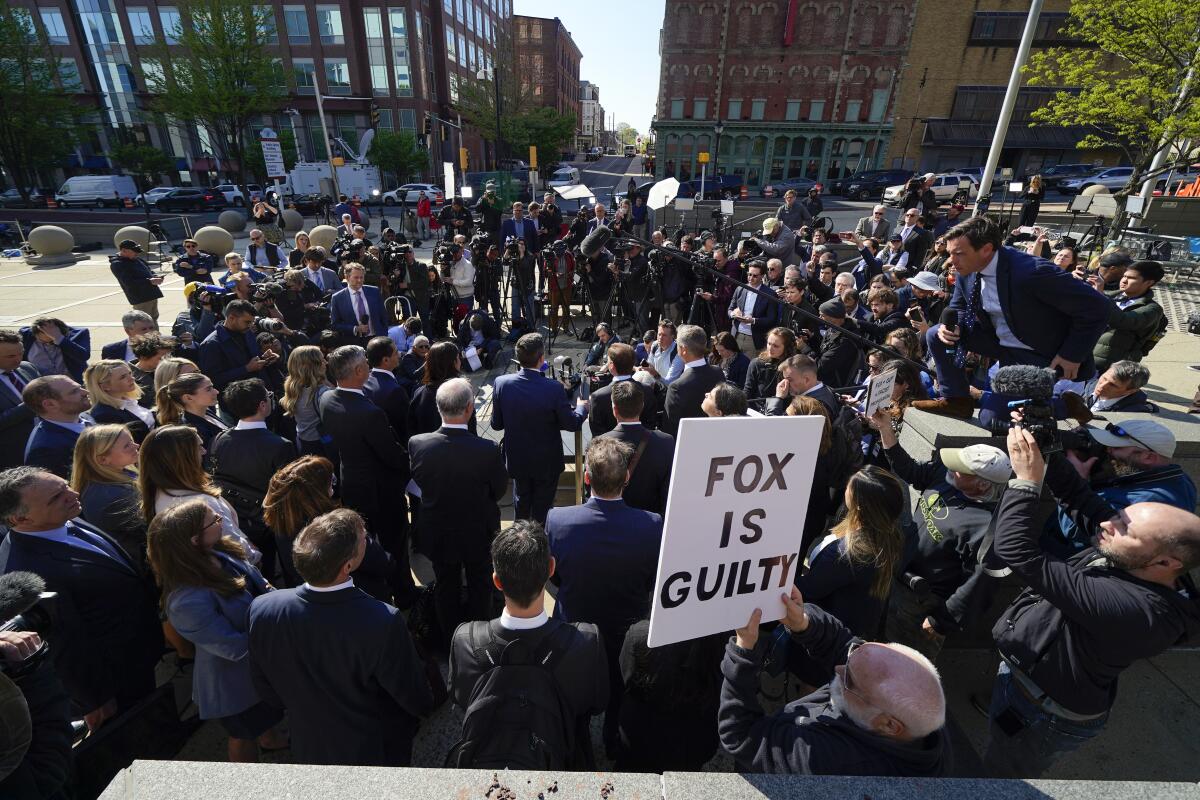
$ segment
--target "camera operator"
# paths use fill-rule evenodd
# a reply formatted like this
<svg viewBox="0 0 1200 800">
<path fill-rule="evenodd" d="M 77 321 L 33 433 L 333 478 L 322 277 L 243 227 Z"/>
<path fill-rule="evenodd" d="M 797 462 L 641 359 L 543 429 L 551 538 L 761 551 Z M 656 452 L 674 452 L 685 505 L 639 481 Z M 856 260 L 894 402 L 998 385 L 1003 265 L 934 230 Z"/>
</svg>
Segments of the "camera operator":
<svg viewBox="0 0 1200 800">
<path fill-rule="evenodd" d="M 989 714 L 989 738 L 982 759 L 993 777 L 1031 778 L 1043 774 L 1061 756 L 1077 749 L 1103 730 L 1110 714 L 1120 673 L 1140 659 L 1151 658 L 1200 631 L 1200 617 L 1186 572 L 1200 565 L 1200 519 L 1190 512 L 1157 503 L 1136 503 L 1118 512 L 1092 491 L 1063 458 L 1046 464 L 1032 435 L 1019 426 L 1009 430 L 1008 449 L 1016 479 L 1009 482 L 996 514 L 993 554 L 1029 586 L 1002 614 L 992 631 L 1001 657 Z M 1033 522 L 1044 481 L 1062 508 L 1095 544 L 1066 561 L 1042 551 Z"/>
<path fill-rule="evenodd" d="M 688 261 L 672 257 L 666 258 L 662 266 L 662 288 L 663 316 L 679 325 L 690 307 L 691 299 L 696 286 L 696 277 L 694 269 Z"/>
<path fill-rule="evenodd" d="M 178 314 L 171 328 L 171 335 L 179 343 L 177 349 L 179 355 L 194 359 L 199 345 L 215 327 L 217 323 L 217 315 L 214 311 L 211 296 L 201 288 L 202 284 L 194 281 L 186 284 L 182 289 L 188 308 Z"/>
<path fill-rule="evenodd" d="M 643 245 L 635 242 L 626 250 L 625 257 L 628 265 L 625 271 L 624 284 L 624 294 L 630 317 L 633 321 L 635 332 L 648 330 L 653 324 L 654 315 L 652 304 L 657 292 L 649 260 L 643 252 Z"/>
<path fill-rule="evenodd" d="M 802 248 L 797 247 L 797 237 L 793 230 L 776 218 L 768 218 L 763 221 L 761 236 L 740 240 L 737 255 L 739 259 L 744 258 L 747 251 L 745 242 L 750 241 L 756 245 L 761 254 L 769 259 L 778 258 L 786 265 L 799 265 L 804 263 L 804 252 Z"/>
<path fill-rule="evenodd" d="M 462 198 L 455 196 L 449 205 L 444 205 L 438 215 L 438 222 L 442 229 L 442 236 L 444 240 L 452 241 L 454 236 L 461 234 L 465 236 L 470 236 L 472 225 L 472 218 L 470 212 L 465 206 Z"/>
<path fill-rule="evenodd" d="M 284 339 L 288 349 L 309 343 L 307 329 L 321 330 L 315 325 L 321 309 L 319 290 L 305 280 L 301 270 L 287 270 L 283 282 L 268 282 L 255 287 L 254 301 L 257 315 L 256 325 L 260 331 L 270 332 Z"/>
<path fill-rule="evenodd" d="M 448 298 L 453 305 L 450 311 L 459 320 L 473 307 L 475 278 L 475 269 L 470 260 L 465 258 L 462 247 L 451 242 L 442 244 L 435 252 L 435 257 L 443 283 L 449 290 Z"/>
<path fill-rule="evenodd" d="M 484 234 L 478 232 L 471 242 L 471 262 L 475 269 L 475 296 L 476 306 L 485 311 L 489 310 L 495 319 L 501 319 L 502 309 L 500 295 L 500 285 L 503 275 L 503 271 L 499 257 L 500 249 L 496 242 Z"/>
<path fill-rule="evenodd" d="M 490 181 L 485 184 L 485 190 L 476 205 L 475 209 L 480 215 L 482 232 L 486 234 L 493 243 L 498 243 L 500 239 L 500 234 L 503 212 L 502 200 L 496 193 L 496 184 Z"/>
<path fill-rule="evenodd" d="M 581 204 L 575 216 L 570 225 L 567 237 L 566 238 L 572 251 L 576 250 L 589 231 L 590 218 L 589 211 L 586 207 Z"/>
<path fill-rule="evenodd" d="M 404 244 L 397 247 L 397 254 L 403 267 L 407 273 L 407 296 L 411 299 L 414 313 L 421 319 L 423 328 L 427 330 L 429 324 L 431 283 L 429 274 L 430 270 L 429 266 L 417 260 L 412 245 Z"/>
<path fill-rule="evenodd" d="M 546 237 L 546 242 L 552 242 L 562 236 L 563 214 L 556 202 L 556 195 L 552 190 L 544 193 L 542 206 L 539 215 L 539 224 Z"/>
<path fill-rule="evenodd" d="M 251 303 L 241 300 L 231 300 L 225 306 L 223 320 L 200 345 L 198 366 L 219 391 L 233 381 L 253 376 L 278 357 L 270 353 L 262 353 L 257 343 L 254 330 L 255 310 Z"/>
<path fill-rule="evenodd" d="M 542 276 L 549 288 L 548 326 L 552 335 L 559 327 L 558 308 L 562 308 L 562 321 L 561 330 L 568 331 L 575 269 L 575 261 L 565 238 L 554 242 L 542 251 L 541 258 Z"/>
<path fill-rule="evenodd" d="M 577 263 L 581 267 L 588 284 L 591 306 L 590 313 L 594 321 L 603 321 L 599 315 L 608 302 L 619 274 L 619 269 L 611 252 L 602 247 L 593 257 L 587 258 L 580 252 L 576 254 Z"/>
<path fill-rule="evenodd" d="M 64 797 L 60 792 L 71 773 L 72 751 L 72 735 L 70 699 L 47 658 L 48 648 L 39 635 L 31 630 L 9 630 L 0 633 L 0 707 L 0 796 L 10 800 L 37 800 Z M 32 573 L 9 573 L 3 580 L 8 583 L 28 577 L 44 587 L 44 583 Z M 5 614 L 5 620 L 16 615 Z"/>
<path fill-rule="evenodd" d="M 1083 479 L 1088 481 L 1091 489 L 1117 510 L 1139 503 L 1152 502 L 1165 504 L 1190 511 L 1196 507 L 1198 489 L 1180 465 L 1171 463 L 1176 447 L 1175 437 L 1166 427 L 1155 421 L 1133 419 L 1100 427 L 1090 425 L 1075 429 L 1075 434 L 1064 437 L 1067 459 Z M 1068 515 L 1060 514 L 1058 526 L 1066 552 L 1073 552 L 1088 546 L 1088 541 Z"/>
</svg>

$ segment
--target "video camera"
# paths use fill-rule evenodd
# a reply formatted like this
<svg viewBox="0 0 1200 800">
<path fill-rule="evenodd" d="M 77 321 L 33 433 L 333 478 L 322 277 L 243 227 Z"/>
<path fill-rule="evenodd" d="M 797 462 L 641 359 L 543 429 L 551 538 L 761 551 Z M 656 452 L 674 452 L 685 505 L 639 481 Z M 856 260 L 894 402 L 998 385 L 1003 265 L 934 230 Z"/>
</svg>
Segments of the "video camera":
<svg viewBox="0 0 1200 800">
<path fill-rule="evenodd" d="M 202 307 L 207 307 L 215 316 L 221 316 L 226 304 L 235 298 L 235 294 L 228 288 L 214 284 L 199 284 L 194 292 L 195 302 Z"/>
<path fill-rule="evenodd" d="M 1063 450 L 1063 445 L 1054 415 L 1052 400 L 1056 377 L 1053 371 L 1028 365 L 1011 365 L 998 369 L 992 380 L 992 390 L 999 394 L 1022 398 L 1008 403 L 1008 409 L 1022 411 L 1021 426 L 1033 436 L 1042 454 L 1046 456 Z M 995 427 L 1006 429 L 1012 426 L 1008 420 L 996 419 Z"/>
<path fill-rule="evenodd" d="M 503 243 L 503 250 L 501 260 L 505 265 L 509 265 L 522 258 L 520 250 L 519 241 L 515 236 L 508 236 Z"/>
<path fill-rule="evenodd" d="M 288 291 L 282 283 L 271 281 L 254 284 L 251 296 L 252 301 L 256 303 L 273 303 Z"/>
<path fill-rule="evenodd" d="M 51 613 L 42 605 L 42 600 L 52 600 L 57 594 L 45 591 L 45 581 L 39 576 L 30 572 L 13 571 L 0 577 L 0 631 L 34 631 L 44 640 L 39 648 L 16 664 L 0 658 L 0 673 L 16 678 L 29 673 L 45 660 L 49 652 L 48 638 L 50 634 Z"/>
</svg>

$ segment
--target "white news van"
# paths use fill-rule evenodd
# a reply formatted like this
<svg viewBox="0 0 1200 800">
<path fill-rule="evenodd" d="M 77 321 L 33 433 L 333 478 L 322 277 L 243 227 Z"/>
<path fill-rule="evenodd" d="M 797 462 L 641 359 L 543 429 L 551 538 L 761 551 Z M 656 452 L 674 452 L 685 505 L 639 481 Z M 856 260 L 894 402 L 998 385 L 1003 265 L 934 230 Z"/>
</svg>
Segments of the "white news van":
<svg viewBox="0 0 1200 800">
<path fill-rule="evenodd" d="M 382 182 L 379 169 L 373 165 L 348 163 L 336 168 L 340 192 L 351 198 L 357 195 L 365 202 L 378 202 L 380 197 L 373 192 L 382 192 Z M 305 162 L 297 164 L 289 174 L 288 181 L 292 194 L 333 194 L 329 164 L 322 162 Z"/>
<path fill-rule="evenodd" d="M 120 207 L 125 197 L 132 199 L 139 193 L 132 177 L 121 175 L 90 175 L 69 177 L 55 194 L 55 200 L 61 208 L 90 206 L 99 208 L 107 206 Z"/>
</svg>

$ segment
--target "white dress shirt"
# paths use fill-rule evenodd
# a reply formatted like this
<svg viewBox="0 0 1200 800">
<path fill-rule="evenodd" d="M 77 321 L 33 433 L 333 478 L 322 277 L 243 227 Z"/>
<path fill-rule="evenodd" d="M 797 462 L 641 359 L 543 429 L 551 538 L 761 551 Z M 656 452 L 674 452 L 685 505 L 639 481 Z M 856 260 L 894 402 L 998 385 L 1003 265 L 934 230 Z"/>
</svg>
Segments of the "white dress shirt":
<svg viewBox="0 0 1200 800">
<path fill-rule="evenodd" d="M 125 398 L 121 400 L 120 407 L 136 416 L 152 430 L 156 424 L 153 411 L 143 407 L 135 400 L 131 398 Z"/>
<path fill-rule="evenodd" d="M 548 622 L 548 617 L 544 609 L 539 615 L 528 618 L 513 617 L 506 609 L 503 610 L 499 620 L 501 627 L 510 630 L 529 630 L 538 628 L 544 625 Z"/>
<path fill-rule="evenodd" d="M 982 280 L 981 303 L 984 310 L 990 317 L 999 342 L 1002 346 L 1019 349 L 1033 350 L 1016 337 L 1007 323 L 1001 304 L 998 291 L 997 273 L 999 250 L 992 257 L 988 264 L 979 275 L 978 279 Z"/>
<path fill-rule="evenodd" d="M 240 430 L 267 429 L 266 421 L 259 421 L 241 420 L 235 425 L 235 430 Z"/>
<path fill-rule="evenodd" d="M 345 582 L 330 586 L 314 586 L 307 582 L 303 583 L 303 587 L 311 591 L 324 593 L 340 591 L 345 589 L 354 587 L 354 583 L 353 578 L 348 578 Z"/>
</svg>

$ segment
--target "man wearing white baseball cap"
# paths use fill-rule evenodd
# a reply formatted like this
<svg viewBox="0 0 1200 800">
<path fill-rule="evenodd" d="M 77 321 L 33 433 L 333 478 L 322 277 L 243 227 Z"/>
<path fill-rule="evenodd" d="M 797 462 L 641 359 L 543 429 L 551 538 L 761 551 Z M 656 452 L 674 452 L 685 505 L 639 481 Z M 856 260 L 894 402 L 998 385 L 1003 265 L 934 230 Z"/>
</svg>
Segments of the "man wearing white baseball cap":
<svg viewBox="0 0 1200 800">
<path fill-rule="evenodd" d="M 1159 502 L 1191 512 L 1196 508 L 1197 490 L 1193 481 L 1179 465 L 1170 463 L 1176 448 L 1176 439 L 1167 427 L 1155 421 L 1132 419 L 1117 423 L 1087 425 L 1082 429 L 1107 452 L 1084 459 L 1078 452 L 1067 450 L 1066 457 L 1097 494 L 1118 510 L 1140 502 Z M 1069 553 L 1091 546 L 1090 537 L 1081 533 L 1073 520 L 1061 511 L 1059 521 L 1064 542 Z"/>
<path fill-rule="evenodd" d="M 886 412 L 878 412 L 871 425 L 879 429 L 884 451 L 895 474 L 922 493 L 913 516 L 918 530 L 917 549 L 904 575 L 893 586 L 886 618 L 885 639 L 910 646 L 932 660 L 939 654 L 945 635 L 971 626 L 990 598 L 988 575 L 983 570 L 978 555 L 990 527 L 993 513 L 1011 475 L 1010 459 L 1004 451 L 991 445 L 977 444 L 962 448 L 942 448 L 937 459 L 918 464 L 900 445 Z M 924 580 L 929 592 L 918 593 L 912 586 L 911 575 Z"/>
<path fill-rule="evenodd" d="M 946 305 L 947 299 L 941 288 L 940 279 L 937 274 L 923 270 L 908 278 L 907 285 L 920 310 L 920 317 L 913 313 L 911 306 L 906 313 L 914 328 L 923 336 L 930 326 L 937 324 Z"/>
<path fill-rule="evenodd" d="M 750 239 L 760 247 L 764 258 L 779 258 L 785 266 L 794 264 L 798 265 L 804 262 L 803 253 L 797 253 L 795 232 L 779 219 L 774 217 L 769 217 L 763 220 L 761 236 L 756 236 Z M 742 244 L 747 240 L 743 239 L 739 244 L 738 254 L 740 259 L 745 256 Z"/>
</svg>

